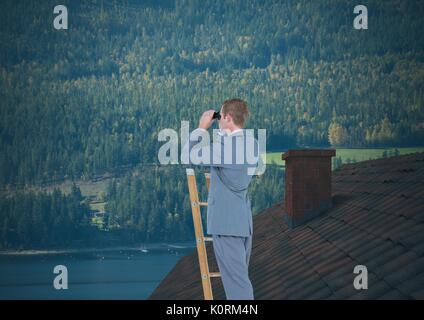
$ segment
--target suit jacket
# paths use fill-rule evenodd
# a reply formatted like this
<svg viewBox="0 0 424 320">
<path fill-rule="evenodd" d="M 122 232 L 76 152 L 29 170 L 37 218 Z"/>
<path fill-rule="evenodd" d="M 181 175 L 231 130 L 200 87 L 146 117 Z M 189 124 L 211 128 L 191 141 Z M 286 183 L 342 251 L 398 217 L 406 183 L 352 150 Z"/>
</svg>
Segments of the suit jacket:
<svg viewBox="0 0 424 320">
<path fill-rule="evenodd" d="M 261 161 L 257 140 L 252 136 L 248 138 L 244 129 L 231 134 L 218 137 L 217 141 L 193 148 L 201 139 L 186 141 L 181 154 L 193 152 L 205 157 L 208 161 L 193 163 L 192 159 L 186 159 L 192 164 L 206 166 L 210 166 L 210 188 L 208 196 L 207 219 L 207 233 L 211 234 L 239 236 L 250 236 L 253 232 L 253 225 L 252 218 L 251 203 L 247 193 L 253 174 L 258 165 L 258 161 Z M 259 156 L 253 164 L 252 157 L 247 158 L 247 147 L 246 143 L 252 143 L 256 154 Z M 191 134 L 200 134 L 207 131 L 199 128 L 194 130 Z M 243 155 L 242 161 L 237 160 L 237 156 Z M 231 161 L 228 161 L 229 154 L 231 154 Z"/>
</svg>

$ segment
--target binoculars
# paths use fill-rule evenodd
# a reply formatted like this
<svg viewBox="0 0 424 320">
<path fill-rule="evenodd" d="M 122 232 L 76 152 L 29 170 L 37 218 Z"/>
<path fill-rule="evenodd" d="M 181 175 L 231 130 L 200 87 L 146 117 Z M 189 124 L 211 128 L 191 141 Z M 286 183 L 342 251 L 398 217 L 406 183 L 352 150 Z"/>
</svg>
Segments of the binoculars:
<svg viewBox="0 0 424 320">
<path fill-rule="evenodd" d="M 217 112 L 215 111 L 213 115 L 212 119 L 215 119 L 220 120 L 221 119 L 221 115 L 219 111 Z"/>
</svg>

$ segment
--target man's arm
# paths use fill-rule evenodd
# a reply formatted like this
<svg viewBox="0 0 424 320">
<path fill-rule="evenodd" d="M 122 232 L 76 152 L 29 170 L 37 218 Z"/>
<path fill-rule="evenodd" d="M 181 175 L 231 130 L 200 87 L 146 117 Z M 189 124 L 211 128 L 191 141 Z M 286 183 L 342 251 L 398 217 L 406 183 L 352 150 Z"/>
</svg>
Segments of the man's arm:
<svg viewBox="0 0 424 320">
<path fill-rule="evenodd" d="M 255 163 L 247 163 L 247 156 L 245 148 L 245 143 L 248 144 L 259 151 L 256 139 L 249 139 L 244 136 L 232 138 L 230 137 L 220 137 L 220 141 L 211 141 L 210 136 L 207 130 L 211 125 L 213 121 L 212 119 L 214 110 L 210 110 L 203 113 L 202 117 L 200 118 L 198 128 L 192 131 L 189 135 L 188 141 L 185 142 L 182 148 L 182 152 L 181 159 L 183 164 L 189 164 L 205 166 L 221 167 L 232 168 L 249 167 L 249 172 L 255 172 L 254 168 L 258 166 L 257 159 Z M 237 159 L 241 157 L 241 163 L 237 163 Z"/>
<path fill-rule="evenodd" d="M 182 163 L 205 166 L 224 167 L 231 167 L 233 164 L 225 164 L 223 154 L 223 146 L 222 141 L 218 142 L 211 142 L 208 130 L 212 124 L 215 110 L 211 109 L 203 113 L 199 121 L 198 128 L 192 131 L 189 135 L 189 139 L 184 144 L 181 157 Z M 190 154 L 194 146 L 194 156 L 199 155 L 198 159 L 192 159 Z M 190 138 L 194 137 L 193 140 Z"/>
<path fill-rule="evenodd" d="M 203 128 L 199 127 L 191 132 L 189 135 L 189 139 L 184 144 L 182 151 L 181 157 L 182 163 L 186 164 L 190 164 L 203 166 L 224 167 L 232 167 L 234 164 L 225 164 L 224 160 L 223 151 L 224 148 L 222 142 L 210 142 L 209 134 L 207 130 Z M 190 153 L 194 153 L 191 156 Z"/>
</svg>

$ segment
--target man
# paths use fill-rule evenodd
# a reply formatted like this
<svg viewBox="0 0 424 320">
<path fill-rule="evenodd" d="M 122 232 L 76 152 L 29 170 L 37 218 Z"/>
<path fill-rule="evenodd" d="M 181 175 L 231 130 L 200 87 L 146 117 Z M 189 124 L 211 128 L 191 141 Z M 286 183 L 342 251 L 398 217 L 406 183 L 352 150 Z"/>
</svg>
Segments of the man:
<svg viewBox="0 0 424 320">
<path fill-rule="evenodd" d="M 248 189 L 253 173 L 247 169 L 258 168 L 259 150 L 256 139 L 248 136 L 244 126 L 249 115 L 249 111 L 245 101 L 238 99 L 231 99 L 225 101 L 220 110 L 221 117 L 219 121 L 220 135 L 218 141 L 211 144 L 204 143 L 197 148 L 197 154 L 201 154 L 207 160 L 197 164 L 210 166 L 210 189 L 208 197 L 207 222 L 207 233 L 213 236 L 213 247 L 227 299 L 232 300 L 254 300 L 253 288 L 248 275 L 248 268 L 252 245 L 253 226 L 250 200 L 247 194 Z M 198 136 L 205 135 L 213 122 L 214 109 L 203 113 L 199 121 L 198 128 L 192 132 L 190 136 Z M 190 138 L 183 148 L 183 154 L 190 154 L 191 163 L 195 154 L 194 143 L 199 143 Z M 258 156 L 253 163 L 249 163 L 249 157 L 247 153 L 253 149 L 257 151 Z M 230 155 L 231 161 L 228 161 Z"/>
</svg>

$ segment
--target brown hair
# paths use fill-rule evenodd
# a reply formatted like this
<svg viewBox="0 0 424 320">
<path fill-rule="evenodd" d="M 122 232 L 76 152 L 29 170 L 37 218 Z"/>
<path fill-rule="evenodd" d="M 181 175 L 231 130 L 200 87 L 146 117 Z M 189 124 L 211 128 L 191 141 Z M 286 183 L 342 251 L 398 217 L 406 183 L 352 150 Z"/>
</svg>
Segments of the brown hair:
<svg viewBox="0 0 424 320">
<path fill-rule="evenodd" d="M 225 100 L 222 106 L 223 116 L 230 114 L 232 117 L 234 124 L 240 127 L 244 127 L 245 124 L 249 115 L 249 110 L 246 102 L 242 100 L 237 98 L 236 98 Z"/>
</svg>

